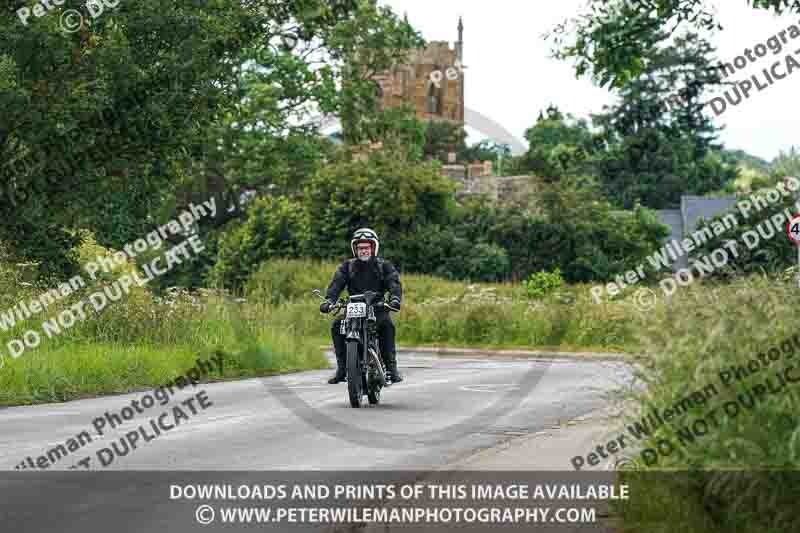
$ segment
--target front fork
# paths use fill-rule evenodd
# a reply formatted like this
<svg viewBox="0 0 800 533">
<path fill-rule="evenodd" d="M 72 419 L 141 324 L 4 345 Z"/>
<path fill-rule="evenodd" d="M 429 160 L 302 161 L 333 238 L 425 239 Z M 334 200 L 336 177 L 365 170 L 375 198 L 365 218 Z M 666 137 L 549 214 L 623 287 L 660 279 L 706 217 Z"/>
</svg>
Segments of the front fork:
<svg viewBox="0 0 800 533">
<path fill-rule="evenodd" d="M 360 355 L 361 353 L 360 360 L 362 374 L 366 373 L 367 370 L 366 365 L 367 360 L 366 355 L 366 350 L 363 349 L 366 345 L 366 324 L 362 322 L 358 327 L 351 327 L 347 333 L 345 339 L 346 343 L 356 342 L 362 347 L 359 351 Z M 344 319 L 342 322 L 342 327 L 340 331 L 343 333 L 347 330 L 346 325 L 346 320 L 356 320 L 354 319 Z"/>
<path fill-rule="evenodd" d="M 379 373 L 379 379 L 383 387 L 387 385 L 385 377 L 386 368 L 379 355 L 380 351 L 376 344 L 377 333 L 375 325 L 376 321 L 373 313 L 368 319 L 361 319 L 360 327 L 354 327 L 350 328 L 345 337 L 346 342 L 358 342 L 361 346 L 361 350 L 358 352 L 362 355 L 360 359 L 362 374 L 369 375 L 369 360 L 371 356 L 369 352 L 374 348 L 377 358 L 375 362 L 378 367 Z M 343 319 L 340 332 L 344 334 L 347 330 L 346 323 L 347 319 Z M 372 344 L 376 345 L 373 348 Z"/>
<path fill-rule="evenodd" d="M 368 351 L 375 354 L 374 360 L 377 372 L 377 380 L 379 381 L 381 386 L 388 386 L 386 378 L 386 368 L 381 355 L 378 340 L 378 336 L 376 328 L 376 320 L 373 314 L 366 324 L 367 327 L 368 339 L 365 339 L 365 346 L 368 346 Z M 370 353 L 368 357 L 373 357 Z"/>
</svg>

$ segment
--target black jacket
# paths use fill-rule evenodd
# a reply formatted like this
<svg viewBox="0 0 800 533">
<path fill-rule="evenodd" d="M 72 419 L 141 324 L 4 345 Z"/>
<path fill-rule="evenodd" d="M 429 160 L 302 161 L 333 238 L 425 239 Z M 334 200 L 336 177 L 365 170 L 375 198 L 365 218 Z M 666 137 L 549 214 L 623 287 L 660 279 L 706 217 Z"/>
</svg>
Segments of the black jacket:
<svg viewBox="0 0 800 533">
<path fill-rule="evenodd" d="M 387 290 L 391 294 L 390 299 L 402 300 L 402 289 L 398 272 L 392 264 L 378 257 L 372 256 L 369 261 L 362 261 L 356 258 L 345 261 L 338 267 L 326 292 L 326 298 L 330 301 L 335 303 L 343 289 L 347 288 L 349 294 L 360 294 L 368 290 L 377 292 L 383 296 Z"/>
</svg>

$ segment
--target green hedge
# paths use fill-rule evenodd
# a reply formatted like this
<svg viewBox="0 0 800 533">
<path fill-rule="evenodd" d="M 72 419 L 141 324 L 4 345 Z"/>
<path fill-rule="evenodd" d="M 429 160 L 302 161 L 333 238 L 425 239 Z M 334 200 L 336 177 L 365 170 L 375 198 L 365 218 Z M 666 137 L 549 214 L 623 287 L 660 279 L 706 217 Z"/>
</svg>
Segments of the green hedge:
<svg viewBox="0 0 800 533">
<path fill-rule="evenodd" d="M 488 282 L 526 278 L 534 272 L 560 269 L 566 282 L 605 281 L 636 266 L 657 249 L 660 241 L 669 233 L 666 227 L 658 223 L 653 212 L 640 207 L 630 212 L 615 212 L 596 190 L 567 183 L 545 186 L 535 200 L 537 213 L 476 198 L 461 205 L 454 202 L 454 183 L 428 164 L 409 163 L 381 153 L 365 161 L 335 163 L 320 171 L 310 182 L 303 197 L 293 199 L 273 197 L 259 199 L 248 209 L 245 220 L 229 224 L 216 243 L 216 258 L 207 278 L 211 284 L 237 289 L 243 287 L 263 263 L 279 258 L 308 258 L 339 262 L 352 255 L 348 245 L 354 229 L 367 226 L 377 231 L 382 244 L 380 254 L 404 272 L 426 273 L 444 278 Z"/>
</svg>

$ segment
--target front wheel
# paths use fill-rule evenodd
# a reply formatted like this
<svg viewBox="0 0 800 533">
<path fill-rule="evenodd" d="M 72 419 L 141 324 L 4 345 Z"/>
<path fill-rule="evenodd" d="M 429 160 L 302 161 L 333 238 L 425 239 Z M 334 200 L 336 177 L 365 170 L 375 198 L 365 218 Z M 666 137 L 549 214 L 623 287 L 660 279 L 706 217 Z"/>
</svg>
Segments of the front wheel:
<svg viewBox="0 0 800 533">
<path fill-rule="evenodd" d="M 351 407 L 360 409 L 363 395 L 362 388 L 362 372 L 359 357 L 359 343 L 350 341 L 347 345 L 347 375 L 348 393 Z"/>
<path fill-rule="evenodd" d="M 369 350 L 370 358 L 370 377 L 375 379 L 368 379 L 368 384 L 367 393 L 369 404 L 373 405 L 377 405 L 380 401 L 382 381 L 378 379 L 380 376 L 373 376 L 373 372 L 378 373 L 382 372 L 380 358 L 376 352 L 372 348 Z"/>
</svg>

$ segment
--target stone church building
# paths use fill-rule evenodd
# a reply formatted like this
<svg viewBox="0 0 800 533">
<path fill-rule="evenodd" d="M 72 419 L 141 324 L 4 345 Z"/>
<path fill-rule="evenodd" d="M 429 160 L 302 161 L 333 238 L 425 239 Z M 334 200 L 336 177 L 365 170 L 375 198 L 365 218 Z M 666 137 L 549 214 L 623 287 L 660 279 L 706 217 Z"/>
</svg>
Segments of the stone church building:
<svg viewBox="0 0 800 533">
<path fill-rule="evenodd" d="M 446 41 L 430 41 L 424 49 L 413 50 L 405 63 L 390 70 L 377 73 L 372 77 L 379 87 L 380 104 L 384 109 L 408 105 L 414 108 L 418 119 L 426 121 L 447 121 L 464 126 L 465 104 L 464 93 L 465 89 L 463 23 L 460 17 L 457 28 L 459 38 L 452 46 Z M 451 154 L 449 164 L 443 165 L 441 173 L 465 185 L 460 194 L 484 194 L 495 200 L 510 201 L 523 198 L 525 193 L 531 190 L 531 176 L 514 176 L 500 177 L 494 176 L 491 162 L 461 162 L 455 165 L 455 154 Z M 735 197 L 714 198 L 690 196 L 682 196 L 680 208 L 656 211 L 659 221 L 671 228 L 671 239 L 681 240 L 693 232 L 701 218 L 709 218 L 725 210 L 735 203 Z M 673 269 L 688 267 L 688 258 L 681 256 L 673 264 Z"/>
<path fill-rule="evenodd" d="M 457 28 L 458 38 L 452 45 L 447 41 L 429 41 L 426 48 L 411 50 L 405 62 L 389 70 L 377 73 L 372 78 L 378 86 L 379 104 L 383 109 L 407 105 L 414 109 L 419 120 L 426 121 L 443 121 L 464 126 L 465 106 L 465 88 L 463 22 L 460 17 Z M 447 164 L 443 166 L 442 173 L 463 184 L 465 194 L 480 193 L 496 196 L 491 162 L 456 162 L 455 153 L 451 153 Z"/>
<path fill-rule="evenodd" d="M 464 125 L 464 88 L 463 53 L 463 22 L 459 18 L 458 31 L 458 39 L 452 48 L 447 41 L 432 41 L 423 49 L 417 49 L 410 52 L 406 62 L 390 70 L 377 73 L 373 78 L 379 86 L 380 103 L 385 108 L 409 105 L 415 109 L 417 118 L 421 120 L 444 120 Z M 446 75 L 450 68 L 450 76 Z"/>
</svg>

